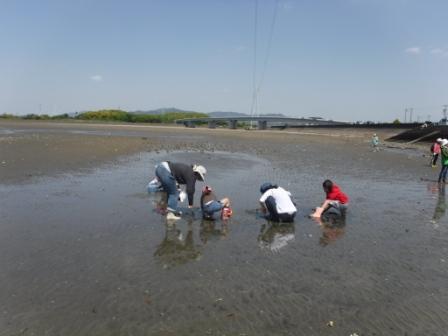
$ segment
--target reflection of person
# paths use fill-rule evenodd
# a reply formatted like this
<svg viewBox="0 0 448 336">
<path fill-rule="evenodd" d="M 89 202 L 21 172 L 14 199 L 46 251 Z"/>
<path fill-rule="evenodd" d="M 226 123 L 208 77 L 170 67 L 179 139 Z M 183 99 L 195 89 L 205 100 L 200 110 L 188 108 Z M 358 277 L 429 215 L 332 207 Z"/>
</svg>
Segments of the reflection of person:
<svg viewBox="0 0 448 336">
<path fill-rule="evenodd" d="M 201 199 L 200 201 L 202 213 L 204 219 L 213 219 L 215 213 L 220 212 L 224 208 L 230 208 L 230 201 L 227 197 L 222 199 L 218 201 L 211 187 L 209 186 L 205 186 L 202 191 Z"/>
<path fill-rule="evenodd" d="M 199 235 L 201 240 L 204 245 L 210 240 L 215 239 L 224 239 L 227 237 L 228 231 L 227 221 L 221 221 L 220 228 L 217 228 L 217 224 L 215 221 L 211 220 L 202 220 L 200 227 L 200 230 Z"/>
<path fill-rule="evenodd" d="M 280 223 L 270 222 L 272 223 L 262 225 L 258 239 L 260 247 L 269 249 L 276 252 L 287 245 L 290 241 L 294 240 L 295 236 L 295 230 L 294 223 Z"/>
<path fill-rule="evenodd" d="M 174 220 L 179 219 L 178 202 L 179 192 L 176 183 L 186 185 L 186 190 L 188 198 L 189 208 L 193 207 L 193 204 L 196 180 L 204 181 L 204 177 L 207 171 L 202 165 L 193 165 L 193 166 L 182 163 L 177 163 L 165 161 L 157 165 L 155 173 L 162 185 L 165 192 L 166 191 L 168 195 L 168 211 L 167 218 Z"/>
<path fill-rule="evenodd" d="M 322 205 L 315 210 L 311 217 L 320 217 L 327 212 L 331 213 L 337 216 L 344 216 L 348 208 L 349 199 L 347 195 L 341 191 L 341 189 L 334 183 L 330 180 L 325 180 L 323 183 L 323 188 L 326 195 L 326 199 Z"/>
<path fill-rule="evenodd" d="M 442 139 L 441 143 L 441 166 L 442 164 L 441 170 L 439 174 L 438 182 L 441 183 L 441 182 L 446 183 L 446 177 L 448 170 L 448 140 L 446 139 Z"/>
<path fill-rule="evenodd" d="M 439 187 L 438 192 L 438 199 L 436 207 L 434 211 L 433 219 L 433 223 L 438 221 L 445 215 L 446 209 L 445 189 L 445 184 L 444 184 Z"/>
<path fill-rule="evenodd" d="M 293 222 L 296 214 L 297 210 L 291 198 L 291 193 L 283 188 L 272 184 L 267 182 L 260 185 L 260 192 L 263 194 L 259 200 L 263 213 L 265 213 L 265 218 L 271 221 L 278 222 Z"/>
<path fill-rule="evenodd" d="M 157 195 L 156 195 L 154 199 L 152 200 L 155 212 L 161 215 L 166 215 L 167 213 L 167 197 L 166 193 L 161 193 Z"/>
<path fill-rule="evenodd" d="M 331 243 L 335 241 L 343 236 L 345 232 L 345 219 L 346 218 L 330 214 L 327 214 L 318 219 L 317 219 L 321 227 L 322 231 L 322 235 L 319 240 L 319 244 L 322 246 L 326 246 Z"/>
<path fill-rule="evenodd" d="M 168 267 L 180 265 L 199 258 L 202 254 L 194 243 L 193 236 L 193 227 L 192 222 L 188 222 L 187 232 L 184 238 L 182 233 L 173 222 L 168 221 L 166 225 L 165 237 L 159 245 L 153 255 L 158 258 Z"/>
</svg>

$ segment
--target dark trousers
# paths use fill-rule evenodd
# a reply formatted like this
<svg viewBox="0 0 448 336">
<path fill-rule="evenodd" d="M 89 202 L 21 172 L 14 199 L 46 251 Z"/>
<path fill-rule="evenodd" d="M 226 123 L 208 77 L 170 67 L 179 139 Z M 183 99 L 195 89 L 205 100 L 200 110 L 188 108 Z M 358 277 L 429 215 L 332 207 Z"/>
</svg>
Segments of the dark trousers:
<svg viewBox="0 0 448 336">
<path fill-rule="evenodd" d="M 434 166 L 436 165 L 439 154 L 435 153 L 434 152 L 432 157 L 431 164 L 433 166 Z"/>
<path fill-rule="evenodd" d="M 444 166 L 442 161 L 442 168 L 439 175 L 438 182 L 446 182 L 446 176 L 448 172 L 448 165 Z"/>
<path fill-rule="evenodd" d="M 268 215 L 266 216 L 266 220 L 267 219 L 274 222 L 282 222 L 286 223 L 294 221 L 295 213 L 291 214 L 284 213 L 280 215 L 277 211 L 276 203 L 275 199 L 271 196 L 270 196 L 266 199 L 265 204 L 268 211 Z"/>
</svg>

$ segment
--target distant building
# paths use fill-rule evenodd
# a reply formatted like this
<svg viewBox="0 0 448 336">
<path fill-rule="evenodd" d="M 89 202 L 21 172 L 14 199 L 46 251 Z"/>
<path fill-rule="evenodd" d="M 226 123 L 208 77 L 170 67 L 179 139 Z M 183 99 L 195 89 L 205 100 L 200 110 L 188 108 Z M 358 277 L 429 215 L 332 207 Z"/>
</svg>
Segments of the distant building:
<svg viewBox="0 0 448 336">
<path fill-rule="evenodd" d="M 438 123 L 438 125 L 440 125 L 444 126 L 448 125 L 448 123 L 447 118 L 442 118 Z"/>
</svg>

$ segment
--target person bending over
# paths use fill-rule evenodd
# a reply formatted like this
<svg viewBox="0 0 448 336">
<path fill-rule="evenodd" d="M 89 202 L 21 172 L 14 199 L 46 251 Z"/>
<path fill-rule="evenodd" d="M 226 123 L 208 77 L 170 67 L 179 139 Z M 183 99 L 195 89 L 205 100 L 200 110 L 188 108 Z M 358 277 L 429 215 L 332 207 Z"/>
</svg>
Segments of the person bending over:
<svg viewBox="0 0 448 336">
<path fill-rule="evenodd" d="M 316 208 L 314 213 L 310 216 L 315 217 L 322 217 L 320 216 L 328 211 L 335 215 L 344 216 L 348 207 L 349 199 L 347 195 L 341 191 L 341 189 L 334 183 L 330 180 L 325 180 L 323 183 L 323 188 L 326 195 L 326 199 L 320 207 Z"/>
<path fill-rule="evenodd" d="M 295 216 L 297 212 L 297 209 L 291 198 L 291 193 L 283 188 L 272 184 L 267 182 L 260 185 L 260 191 L 262 195 L 259 201 L 260 201 L 261 207 L 266 219 L 275 222 L 293 222 Z"/>
<path fill-rule="evenodd" d="M 178 205 L 179 191 L 176 182 L 181 185 L 186 185 L 186 191 L 188 198 L 189 209 L 193 207 L 195 188 L 195 184 L 197 180 L 204 181 L 204 178 L 207 171 L 202 165 L 189 165 L 182 163 L 177 163 L 166 161 L 158 164 L 155 172 L 156 176 L 162 185 L 163 189 L 168 194 L 167 209 L 168 210 L 167 219 L 171 219 L 175 220 L 180 219 L 180 213 L 178 209 Z"/>
</svg>

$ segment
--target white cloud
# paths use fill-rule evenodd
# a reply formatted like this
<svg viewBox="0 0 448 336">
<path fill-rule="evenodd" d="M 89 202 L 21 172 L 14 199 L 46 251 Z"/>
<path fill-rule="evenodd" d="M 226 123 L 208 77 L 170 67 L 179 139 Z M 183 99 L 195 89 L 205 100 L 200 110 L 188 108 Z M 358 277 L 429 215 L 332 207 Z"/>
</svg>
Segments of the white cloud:
<svg viewBox="0 0 448 336">
<path fill-rule="evenodd" d="M 448 57 L 448 49 L 434 48 L 430 50 L 430 53 L 433 55 L 445 57 Z"/>
<path fill-rule="evenodd" d="M 245 52 L 247 49 L 247 47 L 243 45 L 239 45 L 237 46 L 236 46 L 233 48 L 234 52 L 239 53 Z"/>
<path fill-rule="evenodd" d="M 430 53 L 435 55 L 439 55 L 444 53 L 444 51 L 442 49 L 438 48 L 434 48 L 430 50 Z"/>
<path fill-rule="evenodd" d="M 100 75 L 94 75 L 90 76 L 90 78 L 92 81 L 99 82 L 103 81 L 103 77 Z"/>
<path fill-rule="evenodd" d="M 421 48 L 419 47 L 411 47 L 406 49 L 405 48 L 405 52 L 409 54 L 413 54 L 416 55 L 421 53 Z"/>
<path fill-rule="evenodd" d="M 285 1 L 280 3 L 280 8 L 284 10 L 285 11 L 292 11 L 290 10 L 294 9 L 294 2 L 290 1 Z"/>
</svg>

